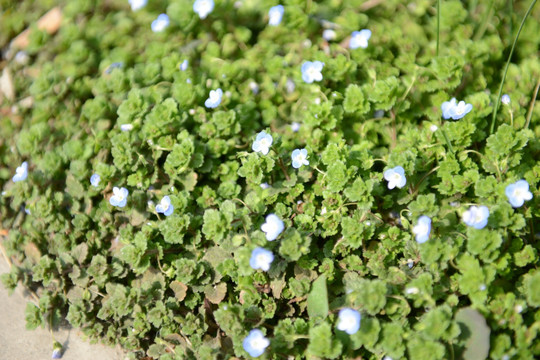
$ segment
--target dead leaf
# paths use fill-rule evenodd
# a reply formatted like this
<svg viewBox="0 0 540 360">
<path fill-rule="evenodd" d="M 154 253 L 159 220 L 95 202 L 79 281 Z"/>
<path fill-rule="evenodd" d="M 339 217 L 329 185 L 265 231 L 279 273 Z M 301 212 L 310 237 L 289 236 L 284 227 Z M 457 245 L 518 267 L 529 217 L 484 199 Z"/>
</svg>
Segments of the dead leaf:
<svg viewBox="0 0 540 360">
<path fill-rule="evenodd" d="M 51 34 L 55 33 L 59 28 L 61 23 L 62 17 L 62 12 L 60 7 L 55 7 L 49 11 L 44 15 L 37 21 L 37 28 Z M 11 46 L 21 49 L 25 48 L 29 45 L 29 41 L 30 29 L 28 28 L 20 34 L 12 41 Z"/>
<path fill-rule="evenodd" d="M 205 292 L 206 297 L 210 302 L 214 304 L 218 304 L 225 298 L 227 291 L 227 287 L 226 283 L 221 283 L 215 286 L 211 286 L 206 287 Z"/>
<path fill-rule="evenodd" d="M 173 281 L 170 285 L 170 288 L 174 291 L 176 299 L 179 301 L 183 301 L 186 296 L 188 288 L 187 285 L 186 285 L 181 282 L 177 281 Z"/>
<path fill-rule="evenodd" d="M 0 91 L 8 100 L 13 101 L 15 98 L 15 91 L 11 75 L 7 67 L 3 69 L 2 75 L 0 78 Z"/>
</svg>

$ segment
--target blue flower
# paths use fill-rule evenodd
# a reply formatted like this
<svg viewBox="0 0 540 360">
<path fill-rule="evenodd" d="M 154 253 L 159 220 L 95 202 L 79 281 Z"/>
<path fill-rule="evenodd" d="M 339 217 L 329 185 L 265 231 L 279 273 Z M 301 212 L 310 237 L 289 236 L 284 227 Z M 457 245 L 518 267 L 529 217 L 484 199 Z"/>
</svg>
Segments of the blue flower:
<svg viewBox="0 0 540 360">
<path fill-rule="evenodd" d="M 256 152 L 260 152 L 264 155 L 267 155 L 272 144 L 273 140 L 272 136 L 264 131 L 261 131 L 257 136 L 255 141 L 253 142 L 252 146 L 252 150 Z"/>
<path fill-rule="evenodd" d="M 306 61 L 301 65 L 302 79 L 307 83 L 312 83 L 315 81 L 321 81 L 323 77 L 321 72 L 324 66 L 324 62 L 316 61 L 312 62 L 310 61 Z"/>
<path fill-rule="evenodd" d="M 155 32 L 161 32 L 163 31 L 169 26 L 170 22 L 169 18 L 167 15 L 162 13 L 157 18 L 157 19 L 152 22 L 151 27 L 152 31 Z"/>
<path fill-rule="evenodd" d="M 243 341 L 243 347 L 246 352 L 252 357 L 258 357 L 263 354 L 265 350 L 270 344 L 270 342 L 259 329 L 253 329 Z"/>
<path fill-rule="evenodd" d="M 15 182 L 23 181 L 27 178 L 28 174 L 28 164 L 25 160 L 20 166 L 16 168 L 16 172 L 14 176 L 12 177 L 12 181 Z"/>
<path fill-rule="evenodd" d="M 122 124 L 120 127 L 121 131 L 126 132 L 131 131 L 133 129 L 133 125 L 131 124 Z"/>
<path fill-rule="evenodd" d="M 278 216 L 274 214 L 270 214 L 265 218 L 265 223 L 261 226 L 261 230 L 266 234 L 266 238 L 268 241 L 272 241 L 276 239 L 280 235 L 284 229 L 284 224 L 282 220 Z"/>
<path fill-rule="evenodd" d="M 123 62 L 115 62 L 110 65 L 109 65 L 105 71 L 106 74 L 110 74 L 115 69 L 121 69 L 123 66 Z"/>
<path fill-rule="evenodd" d="M 136 11 L 140 9 L 145 7 L 147 4 L 147 0 L 128 0 L 129 3 L 131 7 L 132 11 Z"/>
<path fill-rule="evenodd" d="M 114 187 L 113 190 L 113 195 L 109 200 L 110 204 L 114 206 L 121 207 L 121 208 L 126 206 L 127 201 L 127 197 L 129 193 L 129 192 L 126 188 L 122 187 L 123 188 Z"/>
<path fill-rule="evenodd" d="M 457 101 L 454 97 L 449 101 L 443 102 L 442 106 L 441 104 L 442 115 L 444 119 L 448 119 L 452 118 L 453 120 L 457 120 L 462 118 L 471 111 L 473 107 L 472 104 L 469 104 L 464 101 L 457 102 Z"/>
<path fill-rule="evenodd" d="M 205 19 L 209 13 L 210 14 L 213 11 L 214 7 L 214 1 L 212 0 L 196 0 L 193 5 L 193 10 L 199 15 L 200 19 Z"/>
<path fill-rule="evenodd" d="M 386 181 L 387 180 L 388 182 L 388 186 L 387 184 L 388 189 L 392 189 L 396 187 L 400 188 L 404 187 L 406 183 L 406 179 L 403 167 L 399 166 L 396 166 L 395 168 L 389 169 L 386 170 L 383 175 Z"/>
<path fill-rule="evenodd" d="M 489 209 L 485 206 L 476 207 L 478 206 L 473 206 L 463 213 L 462 218 L 465 224 L 468 226 L 474 227 L 476 229 L 480 229 L 484 228 L 487 224 L 489 215 Z"/>
<path fill-rule="evenodd" d="M 355 31 L 351 34 L 351 38 L 349 44 L 350 49 L 364 48 L 364 49 L 368 47 L 368 41 L 373 33 L 368 29 L 364 29 L 360 31 Z"/>
<path fill-rule="evenodd" d="M 423 215 L 418 218 L 417 225 L 413 227 L 413 232 L 416 236 L 416 240 L 418 243 L 422 243 L 426 242 L 429 238 L 430 233 L 431 229 L 431 219 L 427 216 Z"/>
<path fill-rule="evenodd" d="M 503 94 L 501 98 L 501 102 L 505 105 L 509 105 L 511 100 L 509 95 L 507 94 Z"/>
<path fill-rule="evenodd" d="M 163 213 L 165 216 L 169 216 L 173 213 L 174 209 L 173 205 L 171 203 L 169 196 L 164 196 L 160 202 L 155 208 L 157 213 Z"/>
<path fill-rule="evenodd" d="M 334 30 L 332 29 L 325 29 L 323 32 L 322 36 L 326 41 L 330 41 L 335 39 L 336 38 L 336 34 Z"/>
<path fill-rule="evenodd" d="M 337 329 L 345 332 L 350 335 L 355 334 L 359 330 L 360 326 L 361 318 L 361 314 L 356 310 L 349 308 L 344 308 L 339 311 Z"/>
<path fill-rule="evenodd" d="M 269 17 L 269 25 L 274 26 L 275 26 L 279 25 L 282 20 L 282 19 L 284 12 L 284 7 L 281 5 L 276 5 L 278 6 L 273 6 L 269 11 L 268 13 Z"/>
<path fill-rule="evenodd" d="M 309 161 L 307 159 L 308 155 L 306 149 L 295 149 L 292 153 L 291 157 L 292 159 L 292 166 L 295 168 L 299 168 L 303 165 L 309 165 Z"/>
<path fill-rule="evenodd" d="M 95 173 L 90 177 L 90 182 L 92 186 L 97 187 L 98 187 L 101 180 L 101 178 L 99 174 Z"/>
<path fill-rule="evenodd" d="M 223 91 L 219 88 L 216 90 L 211 90 L 209 96 L 209 97 L 205 102 L 205 106 L 208 108 L 216 108 L 221 102 L 223 94 Z"/>
<path fill-rule="evenodd" d="M 182 71 L 186 71 L 189 65 L 189 61 L 186 59 L 180 64 L 179 69 Z"/>
<path fill-rule="evenodd" d="M 516 182 L 507 186 L 505 190 L 505 193 L 511 205 L 515 208 L 521 207 L 525 201 L 531 200 L 533 196 L 529 189 L 529 183 L 525 180 L 520 180 Z"/>
<path fill-rule="evenodd" d="M 274 256 L 272 252 L 260 247 L 256 247 L 252 252 L 250 260 L 250 265 L 254 270 L 261 269 L 264 271 L 269 271 L 270 265 L 274 260 Z"/>
<path fill-rule="evenodd" d="M 298 132 L 299 131 L 301 126 L 300 123 L 296 122 L 292 122 L 290 126 L 291 126 L 291 130 L 294 132 Z"/>
</svg>

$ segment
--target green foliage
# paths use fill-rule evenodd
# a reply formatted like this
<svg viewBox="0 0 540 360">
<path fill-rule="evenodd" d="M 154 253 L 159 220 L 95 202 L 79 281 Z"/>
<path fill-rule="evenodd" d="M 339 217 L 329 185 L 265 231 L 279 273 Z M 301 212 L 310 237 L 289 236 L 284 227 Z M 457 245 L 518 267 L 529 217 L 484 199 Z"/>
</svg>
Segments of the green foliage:
<svg viewBox="0 0 540 360">
<path fill-rule="evenodd" d="M 0 87 L 0 241 L 14 267 L 1 280 L 10 291 L 20 283 L 39 294 L 39 303 L 27 306 L 27 327 L 57 325 L 63 317 L 93 340 L 122 345 L 130 359 L 187 359 L 248 358 L 241 342 L 254 327 L 262 330 L 271 342 L 263 358 L 420 359 L 538 358 L 539 299 L 538 244 L 540 102 L 533 98 L 539 77 L 540 7 L 536 7 L 524 27 L 509 67 L 504 89 L 512 101 L 498 109 L 495 132 L 489 129 L 503 66 L 519 20 L 530 2 L 480 1 L 441 1 L 440 46 L 436 57 L 437 20 L 436 1 L 419 1 L 408 7 L 394 0 L 371 4 L 365 1 L 284 1 L 284 18 L 279 26 L 267 26 L 269 1 L 216 1 L 215 9 L 202 21 L 192 10 L 193 0 L 150 1 L 145 8 L 133 13 L 126 1 L 5 1 L 0 1 L 0 41 L 5 59 L 0 68 L 11 74 L 15 97 L 5 95 L 5 76 Z M 347 306 L 362 312 L 360 331 L 351 335 L 336 330 L 338 311 Z M 56 34 L 36 30 L 34 23 L 56 3 L 63 9 L 63 20 Z M 440 105 L 454 97 L 472 104 L 473 110 L 460 120 L 443 120 Z M 506 186 L 525 178 L 534 198 L 513 209 L 505 193 Z M 490 215 L 486 227 L 478 229 L 465 225 L 461 216 L 472 206 L 487 205 Z M 275 241 L 267 241 L 260 227 L 271 212 L 284 221 L 284 230 Z M 251 252 L 259 246 L 272 251 L 274 258 L 268 271 L 251 269 Z M 323 61 L 322 80 L 307 85 L 302 79 L 302 62 Z M 402 165 L 408 183 L 401 189 L 388 189 L 384 169 Z M 422 214 L 433 220 L 429 241 L 419 245 L 412 230 Z M 351 50 L 348 45 L 350 33 L 365 28 L 373 31 L 367 48 Z M 263 130 L 272 135 L 273 143 L 267 155 L 252 151 L 253 140 Z M 26 28 L 31 27 L 26 58 L 8 43 Z M 114 186 L 129 189 L 126 207 L 118 208 L 108 203 Z M 161 13 L 168 13 L 172 23 L 163 33 L 152 33 L 150 23 Z M 291 167 L 292 150 L 306 148 L 309 164 L 295 170 Z M 222 103 L 213 110 L 204 105 L 211 89 L 223 89 Z M 28 179 L 16 183 L 11 180 L 21 162 L 28 161 Z M 169 216 L 156 212 L 156 205 L 167 195 L 175 211 Z M 332 27 L 336 40 L 325 41 L 320 34 Z M 102 178 L 95 188 L 88 180 L 94 172 Z M 190 63 L 184 72 L 178 68 L 185 59 Z"/>
</svg>

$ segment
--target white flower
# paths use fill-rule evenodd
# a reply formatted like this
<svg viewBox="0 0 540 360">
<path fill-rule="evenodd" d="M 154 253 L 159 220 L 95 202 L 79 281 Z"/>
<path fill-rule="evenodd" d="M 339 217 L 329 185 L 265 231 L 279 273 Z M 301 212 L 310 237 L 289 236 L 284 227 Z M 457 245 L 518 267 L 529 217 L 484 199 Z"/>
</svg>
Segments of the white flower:
<svg viewBox="0 0 540 360">
<path fill-rule="evenodd" d="M 274 214 L 270 214 L 265 218 L 265 223 L 261 226 L 261 230 L 266 234 L 266 238 L 268 241 L 272 241 L 276 239 L 280 235 L 284 229 L 284 224 L 282 220 L 278 216 Z"/>
<path fill-rule="evenodd" d="M 444 119 L 448 119 L 452 118 L 453 120 L 457 120 L 462 118 L 471 111 L 473 107 L 472 104 L 468 104 L 463 101 L 458 102 L 454 97 L 449 101 L 443 102 L 442 106 L 441 104 L 442 115 Z"/>
<path fill-rule="evenodd" d="M 189 61 L 186 59 L 180 64 L 179 69 L 182 71 L 186 71 L 189 65 Z"/>
<path fill-rule="evenodd" d="M 300 129 L 301 125 L 297 122 L 292 122 L 290 126 L 291 126 L 291 130 L 294 132 L 298 132 Z"/>
<path fill-rule="evenodd" d="M 20 166 L 16 168 L 16 172 L 12 179 L 13 182 L 17 182 L 22 181 L 26 179 L 28 175 L 28 164 L 25 160 Z"/>
<path fill-rule="evenodd" d="M 295 84 L 293 80 L 289 79 L 288 79 L 286 83 L 286 89 L 288 94 L 293 93 L 295 90 Z"/>
<path fill-rule="evenodd" d="M 505 105 L 509 105 L 511 100 L 509 95 L 507 94 L 503 94 L 501 98 L 501 102 Z"/>
<path fill-rule="evenodd" d="M 307 159 L 308 155 L 306 149 L 295 149 L 292 153 L 291 157 L 292 159 L 292 166 L 295 168 L 299 168 L 303 165 L 309 165 L 309 161 Z"/>
<path fill-rule="evenodd" d="M 330 41 L 335 39 L 336 38 L 336 34 L 334 30 L 330 29 L 325 29 L 323 32 L 322 36 L 325 40 Z"/>
<path fill-rule="evenodd" d="M 252 82 L 249 83 L 249 86 L 253 94 L 257 95 L 259 91 L 259 87 L 257 83 L 252 81 Z"/>
<path fill-rule="evenodd" d="M 161 32 L 163 31 L 169 26 L 170 22 L 169 18 L 167 15 L 162 13 L 157 18 L 157 19 L 152 22 L 151 27 L 152 31 L 155 32 Z"/>
<path fill-rule="evenodd" d="M 399 166 L 396 166 L 395 168 L 389 169 L 386 170 L 383 175 L 386 181 L 387 179 L 388 183 L 388 186 L 387 184 L 388 189 L 392 189 L 396 187 L 401 188 L 405 186 L 406 182 L 406 178 L 405 176 L 403 167 Z"/>
<path fill-rule="evenodd" d="M 505 190 L 505 193 L 511 205 L 515 208 L 521 207 L 525 201 L 531 200 L 533 196 L 529 189 L 529 183 L 525 180 L 520 180 L 516 182 L 507 186 Z"/>
<path fill-rule="evenodd" d="M 438 130 L 438 126 L 433 124 L 433 125 L 430 126 L 430 131 L 434 132 Z"/>
<path fill-rule="evenodd" d="M 260 186 L 262 189 L 267 189 L 271 186 L 267 183 L 261 183 Z"/>
<path fill-rule="evenodd" d="M 480 229 L 484 228 L 487 224 L 489 215 L 489 209 L 485 206 L 476 207 L 478 206 L 473 206 L 463 213 L 462 218 L 465 224 L 472 227 L 476 229 Z"/>
<path fill-rule="evenodd" d="M 417 225 L 413 227 L 413 232 L 416 236 L 416 240 L 418 243 L 422 243 L 426 242 L 429 238 L 430 233 L 431 229 L 431 219 L 427 216 L 423 215 L 418 218 Z"/>
<path fill-rule="evenodd" d="M 301 68 L 302 76 L 303 81 L 307 83 L 312 83 L 315 81 L 322 81 L 323 77 L 321 72 L 324 66 L 323 62 L 318 61 L 310 62 L 312 61 L 307 61 L 302 64 Z"/>
<path fill-rule="evenodd" d="M 260 247 L 256 247 L 252 252 L 250 260 L 250 265 L 254 270 L 261 269 L 264 271 L 269 271 L 270 265 L 274 260 L 274 256 L 272 252 Z"/>
<path fill-rule="evenodd" d="M 273 141 L 273 139 L 271 135 L 266 133 L 265 131 L 260 131 L 262 132 L 258 133 L 256 138 L 252 145 L 252 150 L 256 152 L 260 152 L 264 155 L 267 155 L 269 151 Z"/>
<path fill-rule="evenodd" d="M 275 26 L 279 25 L 282 20 L 282 19 L 284 12 L 284 7 L 281 5 L 277 5 L 270 8 L 270 9 L 268 13 L 269 19 L 269 25 L 271 26 Z"/>
<path fill-rule="evenodd" d="M 456 105 L 458 103 L 457 102 L 456 98 L 452 98 L 450 101 L 446 101 L 442 103 L 441 107 L 442 113 L 442 115 L 444 119 L 450 119 L 450 118 L 452 115 L 452 111 Z"/>
<path fill-rule="evenodd" d="M 350 335 L 354 334 L 358 331 L 360 327 L 361 315 L 358 311 L 350 308 L 344 308 L 339 311 L 337 329 L 345 332 Z"/>
<path fill-rule="evenodd" d="M 258 357 L 264 353 L 265 349 L 269 346 L 270 342 L 263 334 L 259 329 L 253 329 L 243 341 L 243 347 L 246 352 L 252 357 Z"/>
<path fill-rule="evenodd" d="M 166 216 L 169 216 L 173 213 L 174 209 L 169 196 L 164 196 L 160 202 L 155 208 L 157 213 L 162 213 Z"/>
<path fill-rule="evenodd" d="M 320 215 L 325 215 L 327 212 L 327 208 L 325 207 L 324 206 L 321 210 Z"/>
<path fill-rule="evenodd" d="M 204 19 L 213 11 L 214 7 L 214 1 L 212 0 L 196 0 L 193 5 L 193 10 L 199 15 L 200 19 Z"/>
<path fill-rule="evenodd" d="M 223 91 L 219 88 L 216 90 L 211 90 L 209 96 L 209 97 L 205 102 L 205 106 L 208 108 L 216 108 L 221 102 L 223 94 Z"/>
<path fill-rule="evenodd" d="M 131 131 L 133 129 L 133 125 L 131 124 L 123 124 L 120 126 L 121 130 L 121 131 L 128 132 L 126 131 Z"/>
<path fill-rule="evenodd" d="M 91 176 L 90 181 L 91 185 L 95 187 L 98 187 L 101 180 L 101 178 L 99 174 L 95 173 Z"/>
<path fill-rule="evenodd" d="M 417 294 L 419 293 L 419 289 L 416 287 L 409 287 L 411 288 L 407 288 L 405 291 L 406 294 L 411 295 Z"/>
<path fill-rule="evenodd" d="M 113 190 L 113 195 L 109 200 L 110 204 L 114 206 L 121 207 L 125 207 L 125 206 L 127 202 L 127 197 L 129 193 L 129 192 L 126 188 L 122 187 L 123 188 L 114 187 Z"/>
<path fill-rule="evenodd" d="M 147 4 L 147 0 L 128 0 L 129 3 L 131 7 L 132 11 L 136 11 L 140 9 L 145 7 Z"/>
<path fill-rule="evenodd" d="M 351 34 L 351 38 L 349 44 L 350 49 L 364 48 L 364 49 L 368 47 L 368 41 L 373 33 L 368 29 L 364 29 L 360 31 L 355 31 Z"/>
</svg>

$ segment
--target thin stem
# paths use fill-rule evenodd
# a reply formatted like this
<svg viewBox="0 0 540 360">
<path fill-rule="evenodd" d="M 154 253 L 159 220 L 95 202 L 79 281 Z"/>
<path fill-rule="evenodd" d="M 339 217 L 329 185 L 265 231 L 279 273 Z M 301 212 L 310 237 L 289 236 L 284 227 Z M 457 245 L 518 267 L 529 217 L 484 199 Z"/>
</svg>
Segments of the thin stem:
<svg viewBox="0 0 540 360">
<path fill-rule="evenodd" d="M 285 167 L 282 159 L 280 157 L 278 163 L 284 174 L 287 181 L 291 180 L 290 179 Z"/>
<path fill-rule="evenodd" d="M 436 55 L 438 58 L 439 54 L 440 36 L 440 9 L 441 5 L 440 4 L 440 0 L 437 0 L 437 29 L 436 48 Z"/>
<path fill-rule="evenodd" d="M 540 77 L 537 82 L 535 90 L 532 98 L 531 103 L 528 110 L 526 124 L 525 123 L 525 128 L 528 128 L 531 118 L 535 103 L 538 93 L 540 86 Z"/>
<path fill-rule="evenodd" d="M 507 60 L 499 88 L 497 97 L 496 99 L 495 108 L 493 112 L 491 125 L 490 130 L 490 134 L 492 134 L 494 130 L 495 126 L 497 112 L 500 104 L 500 100 L 504 83 L 512 56 L 518 39 L 525 22 L 532 10 L 537 0 L 532 0 L 530 5 L 524 17 L 523 18 L 515 38 L 509 55 Z"/>
<path fill-rule="evenodd" d="M 441 126 L 441 129 L 440 129 L 443 135 L 448 146 L 451 153 L 454 154 L 454 150 L 447 135 L 445 130 Z"/>
<path fill-rule="evenodd" d="M 486 29 L 489 22 L 488 20 L 491 18 L 492 11 L 494 3 L 494 2 L 495 1 L 491 0 L 488 8 L 484 16 L 482 22 L 477 31 L 474 37 L 474 41 L 478 41 L 484 34 Z"/>
</svg>

